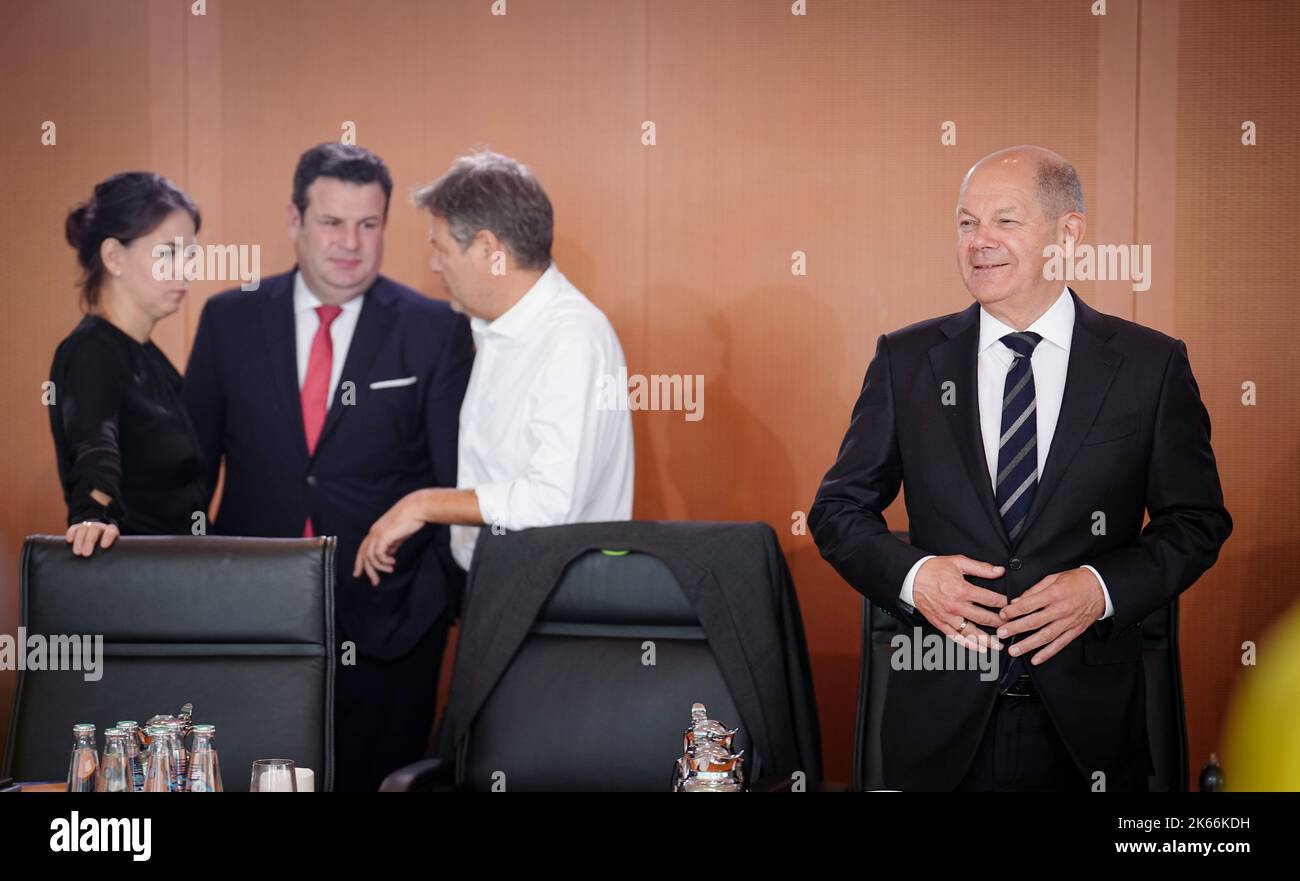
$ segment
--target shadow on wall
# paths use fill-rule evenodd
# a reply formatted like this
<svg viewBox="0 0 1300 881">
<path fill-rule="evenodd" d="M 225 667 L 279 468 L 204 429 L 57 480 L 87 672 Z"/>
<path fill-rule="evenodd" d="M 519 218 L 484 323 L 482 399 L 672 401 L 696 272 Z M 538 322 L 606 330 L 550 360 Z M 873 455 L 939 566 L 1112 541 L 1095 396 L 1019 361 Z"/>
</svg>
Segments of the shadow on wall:
<svg viewBox="0 0 1300 881">
<path fill-rule="evenodd" d="M 707 310 L 704 306 L 717 300 L 694 289 L 660 286 L 649 290 L 648 350 L 643 362 L 629 365 L 633 373 L 703 376 L 704 418 L 690 422 L 680 410 L 633 411 L 638 451 L 638 516 L 690 519 L 764 520 L 773 526 L 788 550 L 792 511 L 807 511 L 818 482 L 831 461 L 814 461 L 825 439 L 810 436 L 827 410 L 839 413 L 833 420 L 841 433 L 853 400 L 827 400 L 839 385 L 833 372 L 842 369 L 834 341 L 823 331 L 833 320 L 820 300 L 800 289 L 772 286 L 755 289 L 724 307 Z"/>
<path fill-rule="evenodd" d="M 660 286 L 649 291 L 648 352 L 642 362 L 628 365 L 631 372 L 703 374 L 705 390 L 704 419 L 689 423 L 679 411 L 633 412 L 637 449 L 637 516 L 641 518 L 763 520 L 775 528 L 797 588 L 815 679 L 828 779 L 849 780 L 858 672 L 859 598 L 820 557 L 810 534 L 792 534 L 792 514 L 808 512 L 823 474 L 832 464 L 872 353 L 874 337 L 864 330 L 860 350 L 842 354 L 834 316 L 823 298 L 802 285 L 758 287 L 718 309 L 718 297 L 690 288 Z"/>
</svg>

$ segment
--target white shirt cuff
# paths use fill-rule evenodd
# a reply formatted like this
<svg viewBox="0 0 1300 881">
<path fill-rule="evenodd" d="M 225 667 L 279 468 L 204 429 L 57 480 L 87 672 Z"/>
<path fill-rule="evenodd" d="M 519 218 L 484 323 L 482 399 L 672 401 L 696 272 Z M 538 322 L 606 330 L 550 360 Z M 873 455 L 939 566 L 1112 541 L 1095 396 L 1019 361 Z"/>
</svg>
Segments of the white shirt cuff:
<svg viewBox="0 0 1300 881">
<path fill-rule="evenodd" d="M 1089 569 L 1096 577 L 1101 586 L 1104 595 L 1105 603 L 1105 610 L 1098 620 L 1103 620 L 1110 617 L 1114 614 L 1114 610 L 1110 595 L 1103 579 L 1101 575 L 1093 566 L 1084 564 L 1081 568 Z"/>
<path fill-rule="evenodd" d="M 513 481 L 506 480 L 480 485 L 474 488 L 484 525 L 489 526 L 498 525 L 505 526 L 508 514 L 508 500 Z"/>
<path fill-rule="evenodd" d="M 927 561 L 934 558 L 935 555 L 927 555 L 919 560 L 911 567 L 904 580 L 899 596 L 900 600 L 911 609 L 915 608 L 913 601 L 913 596 L 914 580 L 917 572 L 922 565 Z"/>
</svg>

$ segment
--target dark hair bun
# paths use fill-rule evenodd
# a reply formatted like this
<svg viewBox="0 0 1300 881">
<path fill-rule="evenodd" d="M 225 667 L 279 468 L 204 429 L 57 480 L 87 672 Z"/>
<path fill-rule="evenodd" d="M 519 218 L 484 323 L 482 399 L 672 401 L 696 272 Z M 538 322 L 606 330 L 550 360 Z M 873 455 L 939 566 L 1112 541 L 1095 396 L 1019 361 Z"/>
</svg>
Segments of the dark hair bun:
<svg viewBox="0 0 1300 881">
<path fill-rule="evenodd" d="M 190 197 L 163 176 L 149 172 L 123 172 L 112 176 L 98 184 L 91 199 L 72 207 L 65 221 L 65 238 L 76 251 L 83 274 L 81 283 L 83 306 L 89 310 L 96 308 L 105 270 L 99 253 L 104 239 L 113 238 L 128 246 L 135 239 L 152 231 L 173 211 L 182 210 L 189 214 L 197 231 L 201 223 L 200 213 Z"/>
<path fill-rule="evenodd" d="M 65 226 L 65 235 L 69 244 L 79 252 L 87 237 L 92 218 L 93 220 L 90 203 L 79 203 L 68 215 Z"/>
</svg>

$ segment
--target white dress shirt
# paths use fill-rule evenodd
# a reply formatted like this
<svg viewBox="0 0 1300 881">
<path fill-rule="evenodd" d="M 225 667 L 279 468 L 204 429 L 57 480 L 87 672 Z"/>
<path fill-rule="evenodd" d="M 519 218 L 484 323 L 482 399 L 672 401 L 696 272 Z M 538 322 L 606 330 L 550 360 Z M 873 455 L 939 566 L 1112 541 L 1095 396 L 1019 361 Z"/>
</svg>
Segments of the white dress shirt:
<svg viewBox="0 0 1300 881">
<path fill-rule="evenodd" d="M 1064 392 L 1075 316 L 1074 302 L 1066 287 L 1050 308 L 1026 329 L 1041 335 L 1042 339 L 1030 355 L 1035 391 L 1037 443 L 1037 475 L 1041 479 L 1057 423 Z M 995 492 L 1003 401 L 1006 377 L 1015 359 L 1011 349 L 1000 341 L 1003 336 L 1017 332 L 981 307 L 977 365 L 980 425 L 990 483 Z M 910 607 L 914 607 L 913 592 L 915 576 L 921 565 L 935 555 L 930 555 L 921 559 L 908 571 L 899 598 Z M 1093 566 L 1085 565 L 1097 578 L 1101 585 L 1105 600 L 1105 610 L 1099 620 L 1110 617 L 1114 611 L 1109 593 L 1099 572 Z"/>
<path fill-rule="evenodd" d="M 293 296 L 298 386 L 300 391 L 305 381 L 312 342 L 320 325 L 320 319 L 315 307 L 324 305 L 310 290 L 302 274 L 299 270 L 295 275 Z M 342 304 L 342 312 L 334 319 L 329 328 L 332 345 L 332 360 L 327 402 L 327 406 L 331 404 L 341 375 L 365 296 L 364 293 Z"/>
<path fill-rule="evenodd" d="M 553 262 L 517 303 L 495 320 L 470 319 L 477 352 L 460 414 L 457 488 L 475 490 L 484 523 L 510 530 L 558 524 L 631 519 L 633 492 L 633 435 L 629 410 L 601 406 L 602 377 L 619 376 L 627 366 L 617 335 L 605 315 L 567 280 Z M 451 549 L 459 565 L 468 570 L 480 527 L 451 526 Z"/>
</svg>

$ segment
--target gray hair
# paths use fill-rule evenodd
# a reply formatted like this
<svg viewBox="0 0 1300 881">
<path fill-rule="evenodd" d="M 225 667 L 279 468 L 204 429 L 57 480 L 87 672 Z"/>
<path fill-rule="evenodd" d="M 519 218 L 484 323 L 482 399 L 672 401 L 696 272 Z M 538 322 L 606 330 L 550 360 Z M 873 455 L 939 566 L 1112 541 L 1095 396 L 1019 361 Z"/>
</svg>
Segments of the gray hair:
<svg viewBox="0 0 1300 881">
<path fill-rule="evenodd" d="M 1036 184 L 1040 206 L 1047 217 L 1054 219 L 1070 212 L 1085 213 L 1085 204 L 1082 186 L 1076 170 L 1070 163 L 1058 157 L 1040 156 L 1036 170 Z"/>
<path fill-rule="evenodd" d="M 546 267 L 550 263 L 553 234 L 553 210 L 550 200 L 531 170 L 513 158 L 488 151 L 478 151 L 457 158 L 449 170 L 436 180 L 412 194 L 415 204 L 446 220 L 451 235 L 465 251 L 480 230 L 489 230 L 502 241 L 522 268 L 537 269 Z"/>
</svg>

